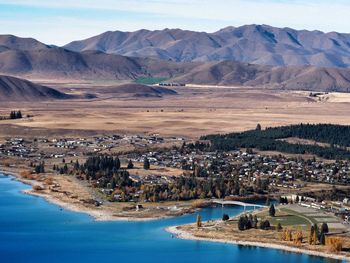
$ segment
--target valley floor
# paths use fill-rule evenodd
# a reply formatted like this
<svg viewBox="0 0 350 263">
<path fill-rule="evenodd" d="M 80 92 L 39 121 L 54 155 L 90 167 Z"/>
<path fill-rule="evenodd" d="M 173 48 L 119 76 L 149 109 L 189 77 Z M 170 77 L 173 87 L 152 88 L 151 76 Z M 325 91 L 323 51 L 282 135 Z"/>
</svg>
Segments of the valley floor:
<svg viewBox="0 0 350 263">
<path fill-rule="evenodd" d="M 14 102 L 0 103 L 0 115 L 7 116 L 9 109 L 21 109 L 24 114 L 32 115 L 35 117 L 16 120 L 1 121 L 0 137 L 4 137 L 8 133 L 16 132 L 23 135 L 23 129 L 18 127 L 26 127 L 25 133 L 50 133 L 54 132 L 63 134 L 74 133 L 101 132 L 118 133 L 143 133 L 147 134 L 158 133 L 162 135 L 183 136 L 190 138 L 197 138 L 201 135 L 239 131 L 255 128 L 258 122 L 264 127 L 300 123 L 320 123 L 349 124 L 350 106 L 350 97 L 346 94 L 337 93 L 325 94 L 315 97 L 309 96 L 309 92 L 299 92 L 249 89 L 251 88 L 190 86 L 175 88 L 177 95 L 166 95 L 161 98 L 123 97 L 108 95 L 101 93 L 109 86 L 88 86 L 61 84 L 54 84 L 53 87 L 75 94 L 86 92 L 96 94 L 98 98 L 90 100 L 73 100 L 53 101 L 34 103 L 30 102 L 18 103 Z"/>
</svg>

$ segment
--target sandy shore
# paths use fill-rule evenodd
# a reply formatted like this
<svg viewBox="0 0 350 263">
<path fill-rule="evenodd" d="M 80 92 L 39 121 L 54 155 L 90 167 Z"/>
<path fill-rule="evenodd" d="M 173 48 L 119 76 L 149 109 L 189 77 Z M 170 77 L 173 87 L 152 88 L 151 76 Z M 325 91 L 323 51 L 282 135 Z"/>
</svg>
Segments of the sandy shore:
<svg viewBox="0 0 350 263">
<path fill-rule="evenodd" d="M 297 248 L 288 246 L 268 243 L 244 241 L 238 240 L 231 240 L 213 239 L 207 238 L 197 237 L 186 231 L 179 229 L 178 226 L 173 226 L 165 228 L 165 230 L 170 233 L 174 234 L 177 238 L 191 240 L 207 241 L 212 242 L 216 242 L 228 244 L 248 246 L 253 246 L 265 248 L 282 250 L 295 253 L 307 254 L 309 255 L 330 258 L 338 260 L 344 260 L 350 262 L 350 257 L 343 255 L 334 254 L 315 251 L 302 249 Z"/>
<path fill-rule="evenodd" d="M 97 221 L 147 221 L 158 220 L 168 218 L 171 216 L 147 217 L 143 218 L 131 217 L 118 216 L 112 211 L 108 209 L 104 209 L 103 207 L 88 207 L 81 203 L 77 202 L 74 203 L 70 202 L 66 202 L 61 200 L 53 195 L 36 191 L 32 189 L 22 191 L 24 192 L 22 193 L 43 198 L 47 201 L 60 207 L 63 209 L 71 211 L 80 213 L 84 213 L 90 216 Z M 0 172 L 6 176 L 11 176 L 15 180 L 19 181 L 25 184 L 33 186 L 38 185 L 43 185 L 39 181 L 24 179 L 17 173 L 4 169 Z"/>
</svg>

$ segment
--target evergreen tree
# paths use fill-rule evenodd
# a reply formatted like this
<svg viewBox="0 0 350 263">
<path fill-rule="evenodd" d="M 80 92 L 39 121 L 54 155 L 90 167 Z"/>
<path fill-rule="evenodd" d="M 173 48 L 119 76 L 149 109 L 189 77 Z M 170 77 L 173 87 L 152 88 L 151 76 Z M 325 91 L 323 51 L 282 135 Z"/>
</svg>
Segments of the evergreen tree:
<svg viewBox="0 0 350 263">
<path fill-rule="evenodd" d="M 321 230 L 320 236 L 319 241 L 320 239 L 320 244 L 323 245 L 325 245 L 325 233 Z"/>
<path fill-rule="evenodd" d="M 79 170 L 80 166 L 79 162 L 77 159 L 74 165 L 74 169 L 76 170 Z"/>
<path fill-rule="evenodd" d="M 134 167 L 134 165 L 131 159 L 128 161 L 127 169 L 133 169 Z"/>
<path fill-rule="evenodd" d="M 276 212 L 275 209 L 274 205 L 272 204 L 271 203 L 269 210 L 269 215 L 272 217 L 274 217 Z"/>
<path fill-rule="evenodd" d="M 310 245 L 314 243 L 313 239 L 314 237 L 314 226 L 310 226 L 310 228 L 308 238 L 308 244 L 310 244 Z"/>
<path fill-rule="evenodd" d="M 146 158 L 145 157 L 143 166 L 145 170 L 151 169 L 150 168 L 150 164 L 148 158 Z"/>
<path fill-rule="evenodd" d="M 222 220 L 225 221 L 229 220 L 229 215 L 225 214 L 223 214 Z"/>
<path fill-rule="evenodd" d="M 254 215 L 253 222 L 252 228 L 253 226 L 253 228 L 257 228 L 258 226 L 258 220 L 257 215 Z"/>
<path fill-rule="evenodd" d="M 329 231 L 328 224 L 324 222 L 321 227 L 321 232 L 324 232 L 322 233 L 327 234 Z"/>
<path fill-rule="evenodd" d="M 120 168 L 121 164 L 120 163 L 120 159 L 117 157 L 116 156 L 115 163 L 115 167 L 118 171 Z"/>
<path fill-rule="evenodd" d="M 242 231 L 245 230 L 246 222 L 245 223 L 245 219 L 242 215 L 239 219 L 238 224 L 238 229 Z"/>
</svg>

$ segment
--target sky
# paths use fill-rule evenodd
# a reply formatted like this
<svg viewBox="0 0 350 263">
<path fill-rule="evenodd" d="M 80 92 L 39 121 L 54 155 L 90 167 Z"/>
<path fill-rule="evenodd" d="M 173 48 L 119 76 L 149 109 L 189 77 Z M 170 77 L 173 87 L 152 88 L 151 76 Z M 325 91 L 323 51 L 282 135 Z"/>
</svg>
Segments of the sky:
<svg viewBox="0 0 350 263">
<path fill-rule="evenodd" d="M 11 34 L 23 37 L 32 37 L 47 44 L 63 45 L 72 41 L 87 38 L 108 31 L 133 31 L 141 29 L 151 29 L 178 28 L 199 31 L 214 32 L 227 26 L 239 26 L 249 24 L 266 24 L 278 27 L 288 27 L 297 29 L 318 30 L 326 32 L 335 31 L 343 33 L 350 33 L 350 0 L 0 0 L 0 34 Z"/>
</svg>

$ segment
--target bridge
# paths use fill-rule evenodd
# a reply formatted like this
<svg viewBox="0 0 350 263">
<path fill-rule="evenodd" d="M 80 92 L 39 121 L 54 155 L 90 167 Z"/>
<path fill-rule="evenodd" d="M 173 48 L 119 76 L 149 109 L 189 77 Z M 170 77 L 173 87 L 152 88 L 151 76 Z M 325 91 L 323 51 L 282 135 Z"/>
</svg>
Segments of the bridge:
<svg viewBox="0 0 350 263">
<path fill-rule="evenodd" d="M 257 208 L 263 208 L 267 206 L 256 204 L 248 203 L 237 201 L 233 201 L 217 199 L 214 199 L 213 198 L 212 203 L 223 205 L 221 206 L 228 205 L 234 205 L 243 206 L 245 210 L 246 207 L 253 207 L 254 209 Z"/>
</svg>

